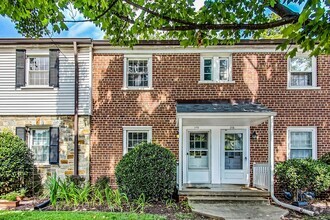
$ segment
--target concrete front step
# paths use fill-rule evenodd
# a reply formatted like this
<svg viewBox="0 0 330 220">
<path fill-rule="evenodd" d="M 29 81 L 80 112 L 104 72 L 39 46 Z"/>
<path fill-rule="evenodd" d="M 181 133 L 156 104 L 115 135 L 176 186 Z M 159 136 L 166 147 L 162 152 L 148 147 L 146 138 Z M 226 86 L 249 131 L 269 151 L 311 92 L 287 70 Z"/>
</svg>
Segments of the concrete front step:
<svg viewBox="0 0 330 220">
<path fill-rule="evenodd" d="M 188 196 L 187 198 L 189 202 L 196 202 L 213 203 L 217 203 L 226 202 L 233 203 L 237 202 L 242 203 L 250 202 L 262 204 L 269 204 L 269 200 L 265 198 L 261 197 L 246 197 L 238 196 L 240 197 L 224 196 Z"/>
<path fill-rule="evenodd" d="M 270 193 L 266 191 L 254 191 L 250 190 L 242 191 L 205 191 L 185 190 L 183 191 L 179 191 L 179 195 L 186 196 L 211 196 L 209 197 L 216 196 L 222 196 L 241 197 L 269 197 L 270 195 Z"/>
</svg>

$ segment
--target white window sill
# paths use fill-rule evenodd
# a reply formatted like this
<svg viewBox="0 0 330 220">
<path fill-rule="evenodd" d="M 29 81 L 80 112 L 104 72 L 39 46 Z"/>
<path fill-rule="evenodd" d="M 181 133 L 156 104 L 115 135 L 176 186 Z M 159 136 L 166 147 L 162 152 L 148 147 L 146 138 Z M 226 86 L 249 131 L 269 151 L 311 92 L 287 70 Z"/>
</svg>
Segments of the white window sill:
<svg viewBox="0 0 330 220">
<path fill-rule="evenodd" d="M 17 90 L 27 90 L 31 89 L 31 90 L 35 89 L 48 90 L 57 90 L 59 89 L 52 86 L 25 86 L 23 87 L 17 88 Z"/>
<path fill-rule="evenodd" d="M 198 84 L 233 84 L 236 82 L 234 81 L 199 81 Z"/>
<path fill-rule="evenodd" d="M 39 168 L 50 168 L 51 166 L 51 164 L 45 163 L 35 163 L 33 164 Z"/>
<path fill-rule="evenodd" d="M 144 87 L 123 87 L 125 88 L 121 88 L 121 90 L 134 90 L 139 91 L 150 90 L 154 90 L 154 88 Z"/>
<path fill-rule="evenodd" d="M 317 87 L 312 86 L 308 87 L 287 87 L 287 90 L 321 90 L 321 87 Z"/>
</svg>

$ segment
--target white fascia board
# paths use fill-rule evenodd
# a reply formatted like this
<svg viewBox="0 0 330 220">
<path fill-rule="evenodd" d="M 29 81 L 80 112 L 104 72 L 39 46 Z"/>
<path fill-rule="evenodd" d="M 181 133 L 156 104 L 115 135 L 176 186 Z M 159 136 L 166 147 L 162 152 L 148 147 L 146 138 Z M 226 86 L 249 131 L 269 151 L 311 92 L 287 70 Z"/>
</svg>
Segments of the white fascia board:
<svg viewBox="0 0 330 220">
<path fill-rule="evenodd" d="M 259 120 L 252 124 L 254 124 L 259 122 L 263 122 L 265 118 L 267 118 L 271 116 L 276 116 L 277 114 L 276 112 L 258 113 L 244 113 L 240 112 L 234 113 L 233 112 L 229 113 L 225 113 L 221 112 L 223 113 L 177 113 L 176 118 L 176 124 L 178 127 L 178 123 L 179 119 L 189 119 L 193 118 L 206 119 L 216 119 L 227 118 L 227 119 L 231 117 L 233 118 L 248 119 L 259 119 Z"/>
<path fill-rule="evenodd" d="M 284 52 L 276 49 L 277 45 L 240 45 L 230 46 L 226 45 L 220 46 L 210 46 L 206 48 L 189 47 L 185 48 L 181 46 L 136 46 L 132 49 L 125 47 L 120 47 L 112 46 L 114 47 L 104 46 L 94 46 L 95 53 L 112 53 L 135 54 L 143 54 L 166 53 L 193 53 L 216 54 L 218 53 L 223 54 L 228 53 L 228 54 L 232 53 L 251 52 L 261 52 L 282 53 Z"/>
</svg>

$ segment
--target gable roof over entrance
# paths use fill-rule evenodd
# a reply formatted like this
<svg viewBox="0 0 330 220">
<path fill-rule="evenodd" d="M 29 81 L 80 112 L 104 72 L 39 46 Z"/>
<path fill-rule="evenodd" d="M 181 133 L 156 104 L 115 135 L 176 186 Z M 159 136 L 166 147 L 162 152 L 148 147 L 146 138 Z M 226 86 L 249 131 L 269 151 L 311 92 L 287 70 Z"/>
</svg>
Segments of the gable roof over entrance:
<svg viewBox="0 0 330 220">
<path fill-rule="evenodd" d="M 263 122 L 267 121 L 270 116 L 275 116 L 277 112 L 273 112 L 272 110 L 261 104 L 248 101 L 240 101 L 218 100 L 211 100 L 207 101 L 201 100 L 194 101 L 178 101 L 176 106 L 177 114 L 177 119 L 182 119 L 183 125 L 190 126 L 252 126 L 257 125 Z"/>
<path fill-rule="evenodd" d="M 176 108 L 177 106 L 177 113 L 218 113 L 222 112 L 223 113 L 227 112 L 227 113 L 231 112 L 231 113 L 235 112 L 254 113 L 269 113 L 273 111 L 268 108 L 260 104 L 247 101 L 231 102 L 223 100 L 219 100 L 221 101 L 203 101 L 192 103 L 178 102 Z"/>
</svg>

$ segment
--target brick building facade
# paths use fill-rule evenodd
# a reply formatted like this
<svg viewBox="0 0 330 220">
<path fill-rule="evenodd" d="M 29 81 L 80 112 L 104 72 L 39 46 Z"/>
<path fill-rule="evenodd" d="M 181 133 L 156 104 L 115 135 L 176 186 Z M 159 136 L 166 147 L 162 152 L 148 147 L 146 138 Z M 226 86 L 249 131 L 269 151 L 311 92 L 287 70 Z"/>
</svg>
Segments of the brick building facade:
<svg viewBox="0 0 330 220">
<path fill-rule="evenodd" d="M 122 49 L 112 50 L 104 43 L 95 47 L 93 58 L 93 110 L 91 120 L 91 160 L 90 175 L 94 182 L 98 176 L 105 175 L 110 176 L 113 184 L 115 183 L 114 170 L 116 165 L 122 157 L 129 138 L 125 130 L 131 126 L 133 131 L 143 126 L 152 131 L 152 142 L 156 142 L 169 149 L 179 158 L 179 129 L 177 113 L 177 103 L 181 102 L 185 103 L 209 101 L 210 103 L 226 101 L 234 105 L 241 100 L 247 100 L 251 103 L 258 103 L 275 113 L 274 120 L 274 135 L 275 161 L 282 161 L 289 157 L 288 150 L 288 142 L 295 139 L 293 135 L 298 135 L 307 142 L 313 147 L 312 151 L 302 151 L 298 154 L 309 154 L 314 157 L 314 150 L 318 157 L 330 150 L 328 139 L 330 133 L 329 116 L 330 56 L 320 56 L 316 58 L 317 79 L 313 78 L 313 86 L 302 88 L 289 86 L 288 65 L 289 60 L 284 53 L 275 50 L 276 45 L 252 45 L 248 43 L 237 46 L 225 47 L 215 47 L 211 50 L 203 49 L 184 49 L 173 46 L 164 46 L 142 45 L 131 51 Z M 268 120 L 263 120 L 256 124 L 252 123 L 247 126 L 247 145 L 248 150 L 246 156 L 248 162 L 250 179 L 247 181 L 252 184 L 252 168 L 254 163 L 267 163 L 269 149 L 268 144 L 269 138 Z M 125 87 L 125 72 L 130 64 L 128 60 L 142 57 L 150 60 L 151 76 L 147 79 L 153 83 L 147 87 L 138 89 Z M 231 79 L 226 82 L 203 81 L 201 71 L 208 63 L 200 58 L 207 57 L 223 57 L 223 53 L 230 58 L 230 67 Z M 225 130 L 235 130 L 237 126 L 231 122 L 235 119 L 218 119 L 217 126 L 221 126 Z M 209 172 L 216 178 L 211 177 L 209 183 L 222 183 L 223 178 L 213 172 L 222 172 L 220 168 Z M 215 160 L 210 149 L 208 153 L 200 153 L 209 155 L 208 160 Z M 227 160 L 227 158 L 220 157 L 216 160 Z M 210 146 L 214 148 L 221 146 L 212 146 L 213 139 Z M 308 129 L 313 131 L 309 136 Z M 239 157 L 244 161 L 243 154 Z M 202 131 L 207 125 L 203 124 Z M 185 142 L 181 145 L 185 149 Z M 210 165 L 209 170 L 215 167 Z M 213 131 L 209 135 L 215 135 Z"/>
</svg>

